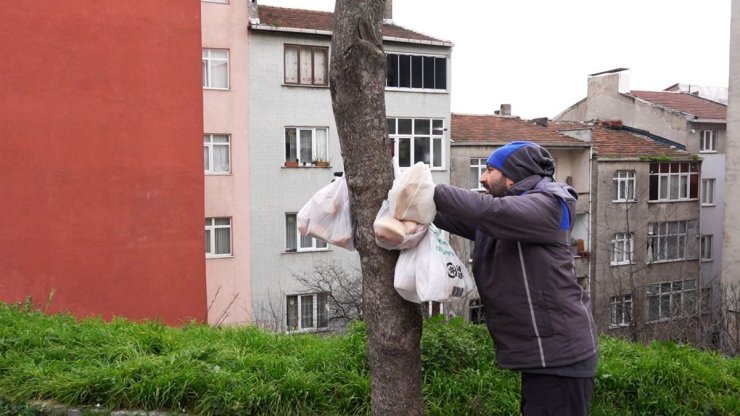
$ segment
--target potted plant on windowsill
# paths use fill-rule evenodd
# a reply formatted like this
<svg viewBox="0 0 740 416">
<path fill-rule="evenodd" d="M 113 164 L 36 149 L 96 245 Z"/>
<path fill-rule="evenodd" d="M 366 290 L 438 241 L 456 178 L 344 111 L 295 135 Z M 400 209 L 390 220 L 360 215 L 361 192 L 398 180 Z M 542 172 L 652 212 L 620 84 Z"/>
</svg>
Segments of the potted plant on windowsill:
<svg viewBox="0 0 740 416">
<path fill-rule="evenodd" d="M 288 168 L 294 168 L 299 166 L 299 162 L 297 158 L 295 161 L 285 161 L 284 166 Z"/>
<path fill-rule="evenodd" d="M 319 159 L 314 160 L 313 164 L 317 167 L 321 167 L 324 168 L 329 167 L 329 161 L 326 160 L 322 158 L 317 158 Z"/>
</svg>

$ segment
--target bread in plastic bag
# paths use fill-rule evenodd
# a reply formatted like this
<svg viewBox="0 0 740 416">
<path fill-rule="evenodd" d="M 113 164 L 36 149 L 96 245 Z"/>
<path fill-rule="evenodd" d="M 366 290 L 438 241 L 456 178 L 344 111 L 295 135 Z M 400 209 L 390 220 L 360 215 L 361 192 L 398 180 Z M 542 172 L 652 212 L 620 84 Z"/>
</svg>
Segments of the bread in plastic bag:
<svg viewBox="0 0 740 416">
<path fill-rule="evenodd" d="M 424 236 L 427 229 L 426 225 L 417 223 L 409 220 L 401 221 L 396 219 L 391 216 L 387 201 L 383 201 L 382 205 L 373 224 L 376 244 L 384 249 L 393 250 L 405 250 L 416 246 Z"/>
<path fill-rule="evenodd" d="M 297 215 L 297 225 L 300 235 L 308 235 L 325 241 L 333 245 L 354 251 L 353 238 L 353 232 L 350 212 L 349 193 L 345 178 L 340 177 L 317 192 L 301 209 Z"/>
<path fill-rule="evenodd" d="M 434 220 L 436 213 L 436 206 L 434 202 L 434 191 L 435 185 L 432 179 L 430 167 L 422 162 L 418 162 L 398 175 L 394 181 L 391 189 L 388 194 L 388 202 L 392 217 L 401 220 L 411 220 L 423 224 L 429 224 Z"/>
</svg>

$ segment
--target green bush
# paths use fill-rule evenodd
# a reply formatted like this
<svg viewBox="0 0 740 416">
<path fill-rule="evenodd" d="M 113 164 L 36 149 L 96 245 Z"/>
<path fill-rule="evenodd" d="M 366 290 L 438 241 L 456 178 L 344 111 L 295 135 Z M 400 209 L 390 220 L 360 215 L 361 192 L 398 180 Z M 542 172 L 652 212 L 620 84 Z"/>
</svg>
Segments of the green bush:
<svg viewBox="0 0 740 416">
<path fill-rule="evenodd" d="M 108 409 L 173 410 L 205 415 L 255 414 L 260 415 L 312 414 L 329 415 L 370 415 L 370 387 L 366 354 L 365 326 L 357 323 L 341 336 L 287 335 L 270 333 L 250 327 L 216 328 L 193 324 L 180 328 L 167 327 L 157 322 L 133 323 L 120 318 L 107 323 L 98 319 L 77 320 L 69 315 L 45 315 L 20 305 L 0 305 L 0 414 L 33 414 L 24 405 L 40 399 L 76 406 L 101 406 Z M 593 415 L 740 415 L 740 361 L 670 343 L 653 343 L 647 347 L 602 337 L 600 363 L 593 403 Z M 426 413 L 430 415 L 518 415 L 519 374 L 495 368 L 492 343 L 484 327 L 455 320 L 432 319 L 425 322 L 422 340 L 422 372 Z"/>
</svg>

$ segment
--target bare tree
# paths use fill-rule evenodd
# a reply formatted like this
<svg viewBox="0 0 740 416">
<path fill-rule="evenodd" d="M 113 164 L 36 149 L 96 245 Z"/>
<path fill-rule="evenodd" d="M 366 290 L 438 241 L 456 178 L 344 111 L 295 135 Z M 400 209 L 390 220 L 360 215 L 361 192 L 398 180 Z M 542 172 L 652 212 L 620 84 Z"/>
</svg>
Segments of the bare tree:
<svg viewBox="0 0 740 416">
<path fill-rule="evenodd" d="M 424 412 L 421 390 L 420 343 L 422 321 L 418 306 L 402 299 L 394 290 L 393 278 L 398 252 L 383 250 L 375 244 L 372 223 L 393 182 L 393 174 L 385 113 L 384 91 L 386 82 L 386 63 L 380 27 L 386 2 L 377 0 L 337 0 L 335 6 L 335 24 L 332 41 L 330 87 L 334 112 L 349 191 L 355 242 L 361 261 L 363 291 L 363 315 L 367 324 L 368 358 L 370 368 L 372 413 L 376 415 L 419 415 Z"/>
<path fill-rule="evenodd" d="M 329 326 L 335 329 L 342 329 L 350 322 L 362 318 L 362 296 L 361 271 L 356 269 L 348 273 L 342 266 L 333 261 L 321 262 L 310 272 L 293 273 L 294 279 L 310 292 L 326 294 L 327 301 Z"/>
</svg>

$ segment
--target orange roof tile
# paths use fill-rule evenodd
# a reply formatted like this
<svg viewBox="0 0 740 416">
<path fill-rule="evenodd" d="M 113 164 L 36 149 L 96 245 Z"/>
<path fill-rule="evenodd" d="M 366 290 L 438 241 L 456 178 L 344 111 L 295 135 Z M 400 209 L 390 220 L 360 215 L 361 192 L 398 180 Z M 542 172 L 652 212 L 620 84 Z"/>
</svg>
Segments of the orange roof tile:
<svg viewBox="0 0 740 416">
<path fill-rule="evenodd" d="M 544 146 L 550 145 L 588 147 L 589 143 L 561 134 L 556 131 L 529 122 L 516 117 L 506 117 L 491 115 L 478 115 L 456 114 L 451 115 L 451 137 L 456 142 L 484 142 L 492 144 L 505 143 L 518 140 L 526 140 L 533 141 Z"/>
<path fill-rule="evenodd" d="M 552 122 L 548 124 L 548 128 L 557 131 L 590 129 L 593 146 L 599 157 L 620 158 L 632 158 L 662 156 L 684 159 L 692 158 L 692 154 L 686 151 L 676 149 L 642 135 L 626 131 L 619 128 L 611 128 L 591 124 L 562 122 Z"/>
<path fill-rule="evenodd" d="M 664 107 L 696 116 L 697 118 L 714 119 L 727 119 L 727 106 L 723 104 L 680 91 L 630 91 L 629 95 L 657 104 Z"/>
<path fill-rule="evenodd" d="M 334 28 L 334 13 L 330 12 L 265 6 L 260 5 L 258 8 L 260 24 L 278 28 L 310 30 L 332 32 Z M 439 44 L 443 46 L 453 46 L 450 42 L 441 40 L 415 32 L 393 24 L 383 23 L 381 31 L 384 38 L 394 38 L 394 40 L 409 40 L 414 42 Z M 256 28 L 252 24 L 251 28 Z"/>
</svg>

